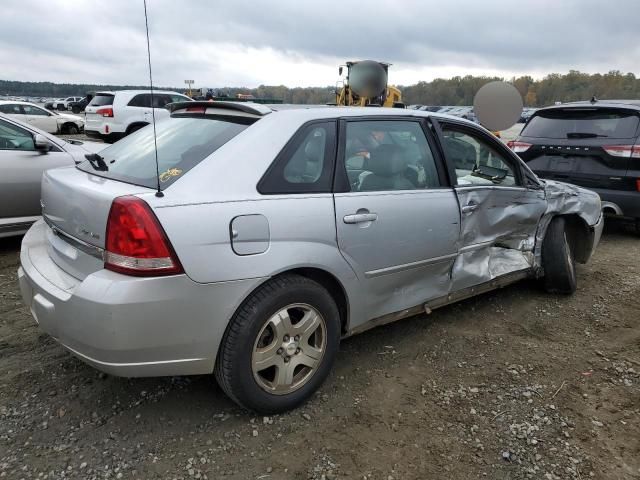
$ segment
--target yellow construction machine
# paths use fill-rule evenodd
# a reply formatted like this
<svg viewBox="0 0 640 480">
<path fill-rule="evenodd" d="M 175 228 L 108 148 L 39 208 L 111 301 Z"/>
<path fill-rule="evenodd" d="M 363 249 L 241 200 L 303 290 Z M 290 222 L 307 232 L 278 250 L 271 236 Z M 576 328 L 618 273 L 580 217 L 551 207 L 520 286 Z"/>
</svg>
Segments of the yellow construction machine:
<svg viewBox="0 0 640 480">
<path fill-rule="evenodd" d="M 374 106 L 404 108 L 400 90 L 393 86 L 388 86 L 388 71 L 390 64 L 376 61 L 366 60 L 346 62 L 347 71 L 346 78 L 338 83 L 336 87 L 336 106 Z M 339 66 L 339 75 L 342 76 L 344 66 Z"/>
</svg>

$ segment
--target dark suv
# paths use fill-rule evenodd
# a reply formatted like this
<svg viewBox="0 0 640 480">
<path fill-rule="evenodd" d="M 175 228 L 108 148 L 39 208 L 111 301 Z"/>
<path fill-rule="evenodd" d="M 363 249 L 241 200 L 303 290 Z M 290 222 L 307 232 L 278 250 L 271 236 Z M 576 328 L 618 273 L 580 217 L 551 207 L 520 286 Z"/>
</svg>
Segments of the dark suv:
<svg viewBox="0 0 640 480">
<path fill-rule="evenodd" d="M 613 100 L 601 101 L 593 100 L 589 102 L 579 102 L 563 104 L 538 110 L 530 118 L 517 139 L 508 143 L 509 147 L 521 157 L 539 177 L 558 180 L 582 186 L 597 192 L 601 196 L 603 212 L 632 222 L 640 234 L 640 100 Z"/>
</svg>

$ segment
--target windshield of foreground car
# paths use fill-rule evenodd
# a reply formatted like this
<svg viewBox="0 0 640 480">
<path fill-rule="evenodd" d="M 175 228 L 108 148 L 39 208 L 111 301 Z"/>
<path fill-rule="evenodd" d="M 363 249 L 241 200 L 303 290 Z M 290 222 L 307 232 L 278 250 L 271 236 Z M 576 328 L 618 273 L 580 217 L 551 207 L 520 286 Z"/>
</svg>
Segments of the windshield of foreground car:
<svg viewBox="0 0 640 480">
<path fill-rule="evenodd" d="M 245 129 L 248 125 L 228 120 L 200 117 L 172 117 L 156 123 L 156 136 L 160 183 L 160 188 L 163 190 L 208 156 Z M 97 162 L 84 161 L 76 167 L 82 170 L 107 178 L 151 188 L 157 188 L 157 182 L 153 127 L 149 125 L 128 136 L 109 147 L 99 152 L 99 156 L 103 159 L 107 169 L 96 169 Z"/>
<path fill-rule="evenodd" d="M 521 136 L 541 138 L 566 139 L 607 137 L 612 138 L 631 138 L 635 137 L 639 122 L 638 116 L 634 113 L 627 110 L 598 108 L 590 109 L 556 109 L 545 112 L 540 112 L 532 117 L 521 133 Z"/>
</svg>

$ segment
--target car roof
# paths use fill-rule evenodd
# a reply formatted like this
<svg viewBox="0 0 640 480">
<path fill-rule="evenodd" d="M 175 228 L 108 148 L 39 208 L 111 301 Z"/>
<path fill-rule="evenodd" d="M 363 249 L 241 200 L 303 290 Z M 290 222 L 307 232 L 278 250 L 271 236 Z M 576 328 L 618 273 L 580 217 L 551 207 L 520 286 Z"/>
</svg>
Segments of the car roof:
<svg viewBox="0 0 640 480">
<path fill-rule="evenodd" d="M 542 112 L 552 110 L 575 107 L 611 108 L 629 108 L 637 110 L 640 110 L 640 100 L 611 99 L 613 100 L 580 101 L 569 102 L 537 109 L 537 112 Z"/>
<path fill-rule="evenodd" d="M 151 93 L 151 89 L 132 89 L 128 90 L 104 91 L 97 91 L 94 95 L 115 95 L 121 93 L 131 94 L 146 93 Z M 179 92 L 171 90 L 166 90 L 154 89 L 153 92 L 160 94 L 166 94 L 168 93 L 184 95 Z"/>
<path fill-rule="evenodd" d="M 40 106 L 32 102 L 22 101 L 0 100 L 0 104 L 17 104 L 35 106 Z"/>
<path fill-rule="evenodd" d="M 179 113 L 182 109 L 202 107 L 218 110 L 236 110 L 250 116 L 256 117 L 276 115 L 280 118 L 287 117 L 300 123 L 315 120 L 355 117 L 419 117 L 451 120 L 460 123 L 464 123 L 477 128 L 482 127 L 473 122 L 456 116 L 434 112 L 410 109 L 377 107 L 352 107 L 321 105 L 289 104 L 259 104 L 251 102 L 209 101 L 195 101 L 191 102 L 182 102 L 170 104 L 171 113 Z"/>
</svg>

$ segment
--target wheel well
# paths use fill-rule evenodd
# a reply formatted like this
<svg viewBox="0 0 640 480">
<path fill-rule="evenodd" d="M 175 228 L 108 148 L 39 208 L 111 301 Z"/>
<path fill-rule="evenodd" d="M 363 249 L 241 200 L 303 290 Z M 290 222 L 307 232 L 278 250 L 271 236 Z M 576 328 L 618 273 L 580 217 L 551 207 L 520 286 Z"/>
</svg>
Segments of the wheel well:
<svg viewBox="0 0 640 480">
<path fill-rule="evenodd" d="M 590 245 L 587 239 L 589 238 L 590 232 L 588 225 L 581 217 L 575 214 L 561 216 L 565 221 L 565 226 L 567 234 L 567 239 L 576 260 L 581 263 L 585 262 L 588 258 L 590 253 Z"/>
<path fill-rule="evenodd" d="M 346 293 L 342 285 L 335 276 L 324 270 L 316 268 L 296 268 L 298 269 L 289 270 L 280 274 L 297 274 L 313 280 L 323 286 L 331 295 L 336 302 L 340 315 L 342 333 L 347 333 L 348 323 L 349 307 Z"/>
<path fill-rule="evenodd" d="M 129 134 L 135 129 L 141 128 L 149 124 L 145 122 L 136 122 L 129 125 L 126 130 L 127 135 Z"/>
</svg>

